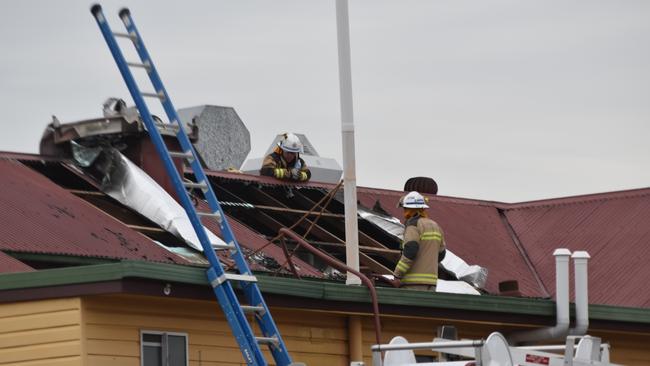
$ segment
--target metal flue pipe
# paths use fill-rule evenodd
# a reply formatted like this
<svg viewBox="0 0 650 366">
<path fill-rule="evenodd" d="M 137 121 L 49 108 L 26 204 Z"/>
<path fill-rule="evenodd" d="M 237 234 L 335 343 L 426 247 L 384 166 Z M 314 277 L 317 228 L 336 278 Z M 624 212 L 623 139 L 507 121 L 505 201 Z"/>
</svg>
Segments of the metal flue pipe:
<svg viewBox="0 0 650 366">
<path fill-rule="evenodd" d="M 354 131 L 352 87 L 348 7 L 347 0 L 336 0 L 336 7 L 338 52 L 340 89 L 341 121 L 344 177 L 345 230 L 346 244 L 346 262 L 348 266 L 358 271 L 359 267 L 358 233 L 357 210 L 356 177 Z M 361 279 L 348 270 L 346 284 L 351 285 L 361 285 Z"/>
<path fill-rule="evenodd" d="M 574 290 L 575 296 L 575 304 L 576 318 L 575 327 L 569 330 L 569 335 L 573 335 L 580 336 L 586 334 L 589 324 L 589 317 L 588 286 L 588 261 L 590 257 L 586 251 L 575 251 L 572 256 L 574 263 L 575 286 Z"/>
<path fill-rule="evenodd" d="M 278 231 L 281 235 L 292 239 L 297 242 L 300 246 L 330 265 L 340 271 L 345 271 L 354 272 L 363 283 L 368 288 L 373 308 L 376 341 L 378 345 L 381 341 L 381 326 L 379 312 L 377 293 L 373 283 L 370 279 L 360 272 L 355 270 L 331 256 L 307 243 L 303 238 L 288 228 L 282 228 Z"/>
<path fill-rule="evenodd" d="M 565 337 L 568 332 L 570 322 L 569 313 L 569 259 L 571 252 L 567 249 L 561 248 L 555 250 L 553 254 L 556 261 L 556 325 L 553 327 L 549 327 L 527 331 L 518 332 L 511 334 L 508 338 L 509 342 L 514 343 L 528 342 L 561 338 Z"/>
</svg>

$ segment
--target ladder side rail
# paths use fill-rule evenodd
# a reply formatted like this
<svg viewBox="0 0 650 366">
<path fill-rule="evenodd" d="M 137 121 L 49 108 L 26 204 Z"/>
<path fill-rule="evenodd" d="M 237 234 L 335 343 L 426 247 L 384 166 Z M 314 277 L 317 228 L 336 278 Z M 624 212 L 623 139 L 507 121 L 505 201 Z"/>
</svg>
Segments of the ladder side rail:
<svg viewBox="0 0 650 366">
<path fill-rule="evenodd" d="M 220 277 L 223 273 L 223 269 L 214 251 L 203 226 L 196 212 L 185 188 L 181 177 L 176 168 L 164 142 L 151 116 L 146 103 L 141 95 L 137 86 L 128 68 L 125 68 L 124 79 L 141 114 L 151 138 L 158 153 L 162 159 L 169 176 L 172 178 L 173 185 L 177 194 L 180 198 L 183 206 L 202 246 L 205 255 L 210 263 L 215 269 Z M 127 17 L 130 25 L 127 29 L 129 33 L 134 32 L 137 40 L 134 42 L 137 50 L 143 62 L 149 61 L 150 65 L 149 75 L 152 80 L 154 79 L 152 75 L 160 82 L 156 69 L 148 54 L 140 36 L 127 10 L 123 9 L 120 13 L 121 18 Z M 157 92 L 164 93 L 165 98 L 168 102 L 169 98 L 162 84 L 155 86 Z M 185 136 L 188 142 L 187 136 L 181 127 L 177 136 Z M 182 145 L 184 139 L 179 138 Z"/>
<path fill-rule="evenodd" d="M 202 245 L 204 252 L 214 271 L 216 277 L 222 276 L 224 272 L 218 259 L 215 254 L 203 227 L 195 211 L 166 147 L 162 138 L 157 129 L 147 106 L 135 81 L 102 11 L 100 6 L 96 5 L 91 10 L 97 22 L 128 88 L 146 125 L 155 147 L 165 166 L 180 199 L 187 212 L 190 220 Z M 218 286 L 214 287 L 214 291 L 230 323 L 235 329 L 236 333 L 252 335 L 252 330 L 246 319 L 230 282 L 226 281 Z M 244 356 L 254 354 L 258 363 L 253 363 L 251 359 L 247 359 L 248 364 L 267 365 L 254 338 L 246 336 L 246 342 L 238 342 Z M 242 328 L 248 328 L 248 332 L 243 332 Z"/>
<path fill-rule="evenodd" d="M 150 57 L 135 24 L 132 19 L 128 10 L 122 10 L 119 15 L 126 27 L 128 32 L 136 34 L 136 49 L 143 63 L 147 63 L 149 67 L 148 74 L 156 92 L 164 96 L 162 103 L 169 120 L 179 125 L 179 131 L 177 135 L 183 151 L 191 151 L 194 157 L 190 163 L 196 178 L 197 182 L 204 182 L 208 185 L 204 194 L 212 212 L 219 212 L 221 219 L 220 228 L 226 242 L 235 246 L 236 250 L 232 252 L 232 256 L 235 260 L 239 273 L 253 275 L 228 222 L 227 218 L 217 199 L 213 189 L 198 159 L 193 146 L 189 140 L 175 109 Z M 251 305 L 265 307 L 261 315 L 255 317 L 258 322 L 262 331 L 265 336 L 274 336 L 278 338 L 278 344 L 271 346 L 271 352 L 275 360 L 281 364 L 290 364 L 291 360 L 282 338 L 259 289 L 256 283 L 240 283 L 245 295 Z M 197 213 L 193 212 L 188 216 L 196 216 L 196 220 L 200 223 Z"/>
<path fill-rule="evenodd" d="M 100 8 L 96 18 L 104 36 L 115 59 L 117 65 L 143 119 L 153 143 L 173 183 L 174 188 L 182 203 L 187 212 L 187 207 L 193 207 L 192 203 L 185 188 L 161 136 L 156 127 L 148 107 L 141 94 L 136 82 L 127 66 L 123 55 L 112 34 L 110 27 L 106 21 Z M 217 274 L 221 275 L 223 271 L 219 261 L 214 252 L 197 214 L 188 216 L 192 224 L 202 245 L 205 254 L 211 265 L 220 269 Z"/>
<path fill-rule="evenodd" d="M 150 67 L 148 75 L 157 93 L 164 95 L 163 106 L 168 117 L 171 122 L 176 122 L 179 126 L 179 131 L 177 137 L 183 151 L 191 151 L 194 157 L 190 163 L 196 178 L 197 182 L 205 182 L 207 191 L 204 194 L 212 211 L 221 213 L 222 223 L 220 226 L 222 233 L 227 243 L 233 242 L 238 252 L 242 252 L 227 222 L 226 217 L 217 200 L 213 190 L 198 159 L 196 159 L 197 155 L 185 131 L 174 107 L 154 65 L 128 10 L 124 9 L 120 13 L 120 17 L 124 23 L 129 33 L 133 33 L 137 36 L 135 41 L 136 49 L 143 63 L 148 62 Z M 237 266 L 241 274 L 251 274 L 246 261 L 241 262 L 237 261 Z M 204 231 L 198 215 L 191 215 L 190 220 L 195 219 L 201 227 L 200 231 Z"/>
<path fill-rule="evenodd" d="M 257 284 L 252 283 L 250 284 L 243 284 L 242 288 L 246 297 L 250 304 L 261 306 L 264 308 L 264 311 L 255 316 L 257 322 L 264 335 L 268 337 L 275 337 L 277 340 L 276 344 L 271 346 L 270 350 L 274 359 L 280 365 L 288 365 L 292 363 L 292 361 L 283 339 L 264 300 Z"/>
</svg>

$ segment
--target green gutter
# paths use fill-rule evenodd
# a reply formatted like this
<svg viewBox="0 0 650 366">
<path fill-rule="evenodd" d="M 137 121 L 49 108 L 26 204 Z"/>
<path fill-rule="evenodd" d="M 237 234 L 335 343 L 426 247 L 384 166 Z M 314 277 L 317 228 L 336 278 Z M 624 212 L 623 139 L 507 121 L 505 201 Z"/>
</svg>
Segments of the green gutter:
<svg viewBox="0 0 650 366">
<path fill-rule="evenodd" d="M 119 260 L 85 257 L 79 256 L 38 253 L 7 251 L 3 251 L 12 257 L 21 261 L 32 261 L 64 264 L 73 266 L 76 265 L 91 265 L 117 262 Z"/>
<path fill-rule="evenodd" d="M 119 280 L 130 278 L 138 278 L 208 286 L 205 274 L 205 268 L 137 261 L 124 261 L 116 263 L 91 265 L 18 273 L 0 274 L 0 291 L 9 290 L 90 283 Z M 413 291 L 379 287 L 377 291 L 380 303 L 388 305 L 421 306 L 472 311 L 506 313 L 551 317 L 555 315 L 555 302 L 548 300 L 493 296 L 481 296 Z M 369 303 L 370 299 L 366 287 L 349 286 L 331 281 L 274 277 L 263 274 L 257 274 L 259 288 L 265 293 L 334 301 Z M 590 305 L 590 319 L 650 324 L 650 309 L 621 307 L 602 305 Z"/>
</svg>

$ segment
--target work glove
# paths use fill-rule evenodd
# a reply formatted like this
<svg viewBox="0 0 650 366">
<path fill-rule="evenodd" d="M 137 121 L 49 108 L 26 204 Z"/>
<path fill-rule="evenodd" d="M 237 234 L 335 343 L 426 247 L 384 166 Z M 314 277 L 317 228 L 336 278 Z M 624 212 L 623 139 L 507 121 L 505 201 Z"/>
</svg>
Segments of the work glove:
<svg viewBox="0 0 650 366">
<path fill-rule="evenodd" d="M 301 174 L 300 169 L 296 168 L 292 168 L 290 172 L 291 174 L 291 178 L 294 180 L 299 181 L 301 177 Z"/>
</svg>

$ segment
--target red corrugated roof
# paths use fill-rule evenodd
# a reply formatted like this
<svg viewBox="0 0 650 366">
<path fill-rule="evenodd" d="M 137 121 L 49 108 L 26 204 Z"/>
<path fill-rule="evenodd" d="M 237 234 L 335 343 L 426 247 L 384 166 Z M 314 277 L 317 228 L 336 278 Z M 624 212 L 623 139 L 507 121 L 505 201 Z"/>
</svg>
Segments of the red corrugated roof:
<svg viewBox="0 0 650 366">
<path fill-rule="evenodd" d="M 650 290 L 645 281 L 650 277 L 650 267 L 645 264 L 650 255 L 650 188 L 512 204 L 441 196 L 431 196 L 429 213 L 443 228 L 449 247 L 470 264 L 477 264 L 489 270 L 487 291 L 498 293 L 498 283 L 505 280 L 517 280 L 523 296 L 548 296 L 546 289 L 554 295 L 554 261 L 552 253 L 555 248 L 566 247 L 572 250 L 587 250 L 590 254 L 590 303 L 640 307 L 650 307 Z M 152 243 L 144 237 L 67 192 L 39 174 L 12 160 L 0 160 L 0 203 L 6 208 L 0 214 L 0 219 L 7 223 L 0 238 L 0 249 L 118 258 L 128 258 L 182 262 L 179 258 Z M 393 216 L 401 218 L 401 211 L 395 204 L 404 192 L 358 187 L 358 199 L 365 207 L 373 207 L 377 202 Z M 250 249 L 257 249 L 267 241 L 255 230 L 231 218 L 230 222 L 240 243 Z M 263 185 L 294 185 L 270 178 L 223 172 L 208 172 L 209 176 L 237 181 L 254 182 Z M 284 256 L 279 247 L 273 246 L 263 251 L 282 264 Z M 299 186 L 330 190 L 333 184 L 310 182 Z M 306 271 L 317 276 L 321 275 L 316 269 L 303 262 L 298 263 Z"/>
<path fill-rule="evenodd" d="M 35 271 L 32 267 L 0 251 L 0 273 L 24 272 L 28 272 Z"/>
<path fill-rule="evenodd" d="M 3 208 L 0 212 L 0 220 L 4 224 L 0 237 L 0 249 L 14 251 L 122 259 L 145 260 L 160 262 L 187 264 L 187 261 L 160 247 L 144 236 L 134 231 L 110 216 L 58 186 L 48 179 L 14 160 L 0 159 L 0 204 Z"/>
<path fill-rule="evenodd" d="M 591 257 L 589 264 L 589 302 L 596 304 L 621 305 L 636 307 L 650 307 L 650 287 L 647 282 L 650 277 L 650 267 L 647 263 L 650 259 L 650 189 L 630 191 L 606 193 L 602 194 L 534 202 L 506 211 L 506 216 L 520 239 L 532 262 L 549 291 L 554 292 L 554 261 L 552 254 L 555 248 L 565 247 L 571 250 L 587 250 Z"/>
</svg>

